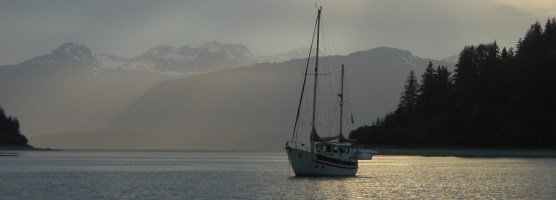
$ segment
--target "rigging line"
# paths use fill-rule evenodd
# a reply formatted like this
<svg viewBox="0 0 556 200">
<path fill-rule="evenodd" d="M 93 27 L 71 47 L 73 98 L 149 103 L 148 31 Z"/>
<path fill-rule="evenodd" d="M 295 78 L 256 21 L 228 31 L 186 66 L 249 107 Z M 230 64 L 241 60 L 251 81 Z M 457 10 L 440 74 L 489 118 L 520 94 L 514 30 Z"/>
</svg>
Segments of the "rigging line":
<svg viewBox="0 0 556 200">
<path fill-rule="evenodd" d="M 348 78 L 347 80 L 346 78 L 344 85 L 346 92 L 347 95 L 344 96 L 345 100 L 345 107 L 346 105 L 350 115 L 348 119 L 344 119 L 349 121 L 348 122 L 347 124 L 350 125 L 349 130 L 353 131 L 356 127 L 354 117 L 355 119 L 354 114 L 353 107 L 354 107 L 353 103 L 351 100 L 351 94 L 352 88 L 350 87 L 351 85 Z M 349 138 L 349 134 L 348 132 L 348 136 Z"/>
<path fill-rule="evenodd" d="M 294 128 L 292 135 L 292 140 L 291 138 L 292 142 L 295 135 L 296 135 L 295 132 L 297 125 L 298 120 L 299 118 L 300 110 L 303 98 L 307 77 L 308 70 L 310 62 L 311 55 L 317 27 L 317 24 L 319 19 L 318 18 L 315 20 L 315 24 L 313 34 L 309 51 L 309 55 L 307 59 L 307 63 L 305 71 L 305 74 L 302 87 L 300 98 L 297 111 L 294 127 Z"/>
<path fill-rule="evenodd" d="M 326 32 L 326 21 L 322 21 L 325 20 L 325 17 L 321 17 L 321 32 L 323 44 L 323 57 L 322 55 L 324 62 L 324 66 L 330 68 L 329 58 L 329 54 L 328 50 L 327 43 L 328 42 L 325 34 Z"/>
<path fill-rule="evenodd" d="M 350 133 L 356 129 L 356 126 L 354 121 L 353 110 L 354 104 L 353 106 L 352 97 L 352 90 L 353 92 L 350 82 L 351 79 L 347 78 L 345 79 L 344 80 L 344 87 L 345 91 L 344 98 L 344 105 L 346 109 L 347 107 L 347 112 L 344 119 L 345 124 L 347 129 L 343 130 L 347 130 L 346 134 L 349 139 L 349 137 Z M 346 75 L 345 77 L 351 77 Z M 354 70 L 349 70 L 350 72 Z"/>
<path fill-rule="evenodd" d="M 330 40 L 325 40 L 327 49 L 330 53 L 329 57 L 331 56 L 335 56 L 332 54 L 339 55 L 337 54 L 338 52 L 336 46 L 333 39 L 335 35 L 334 36 L 334 31 L 329 31 L 331 32 L 326 32 L 327 36 L 327 38 L 333 38 Z M 332 63 L 333 66 L 337 66 L 339 64 L 337 63 Z M 326 27 L 326 24 L 325 25 Z"/>
<path fill-rule="evenodd" d="M 321 17 L 321 25 L 322 39 L 324 46 L 323 58 L 325 59 L 325 63 L 330 70 L 334 65 L 331 61 L 330 55 L 331 56 L 332 49 L 330 49 L 330 45 L 331 41 L 329 39 L 328 41 L 328 36 L 329 32 L 327 32 L 327 30 L 326 17 L 325 16 Z"/>
</svg>

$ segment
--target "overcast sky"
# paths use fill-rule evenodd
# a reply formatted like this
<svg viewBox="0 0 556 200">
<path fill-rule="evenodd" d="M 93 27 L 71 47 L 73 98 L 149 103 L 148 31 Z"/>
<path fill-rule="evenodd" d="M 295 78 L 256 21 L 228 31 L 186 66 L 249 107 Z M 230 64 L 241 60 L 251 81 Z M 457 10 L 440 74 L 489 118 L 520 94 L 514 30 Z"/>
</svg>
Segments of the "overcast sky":
<svg viewBox="0 0 556 200">
<path fill-rule="evenodd" d="M 225 43 L 244 44 L 256 54 L 265 55 L 282 53 L 295 48 L 309 45 L 316 11 L 315 2 L 323 7 L 323 21 L 328 54 L 342 54 L 384 46 L 394 47 L 409 50 L 419 57 L 442 58 L 456 54 L 466 45 L 497 41 L 502 46 L 513 47 L 518 39 L 523 36 L 530 24 L 538 20 L 543 24 L 550 17 L 556 16 L 556 0 L 321 0 L 317 1 L 301 0 L 152 0 L 0 0 L 0 64 L 15 64 L 39 55 L 46 54 L 66 42 L 79 42 L 91 48 L 95 54 L 108 53 L 128 57 L 135 56 L 159 45 L 198 46 L 208 41 L 215 40 Z"/>
</svg>

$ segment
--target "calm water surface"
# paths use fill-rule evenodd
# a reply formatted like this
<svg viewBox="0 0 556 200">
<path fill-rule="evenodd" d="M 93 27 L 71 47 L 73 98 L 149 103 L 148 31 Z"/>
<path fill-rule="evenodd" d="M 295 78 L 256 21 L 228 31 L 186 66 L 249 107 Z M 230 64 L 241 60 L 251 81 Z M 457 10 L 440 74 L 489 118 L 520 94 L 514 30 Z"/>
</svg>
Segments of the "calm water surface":
<svg viewBox="0 0 556 200">
<path fill-rule="evenodd" d="M 121 151 L 115 150 L 67 150 L 63 151 L 22 151 L 0 152 L 0 199 L 358 199 L 486 199 L 556 199 L 556 159 L 522 158 L 467 158 L 445 157 L 394 156 L 376 156 L 372 161 L 361 161 L 357 177 L 341 178 L 301 178 L 293 177 L 285 152 L 257 152 L 136 150 Z"/>
</svg>

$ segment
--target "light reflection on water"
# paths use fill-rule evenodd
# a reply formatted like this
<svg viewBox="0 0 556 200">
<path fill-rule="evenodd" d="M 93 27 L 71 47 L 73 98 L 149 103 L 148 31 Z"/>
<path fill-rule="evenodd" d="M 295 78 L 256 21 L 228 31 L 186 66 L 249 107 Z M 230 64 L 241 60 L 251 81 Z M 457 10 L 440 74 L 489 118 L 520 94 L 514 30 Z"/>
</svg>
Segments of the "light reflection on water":
<svg viewBox="0 0 556 200">
<path fill-rule="evenodd" d="M 508 158 L 469 158 L 402 156 L 377 156 L 371 161 L 360 161 L 358 175 L 354 177 L 335 178 L 331 177 L 294 177 L 284 152 L 171 151 L 136 150 L 132 151 L 100 150 L 66 150 L 68 151 L 12 152 L 18 156 L 0 156 L 0 199 L 163 199 L 189 199 L 193 198 L 208 199 L 338 199 L 372 198 L 379 199 L 449 199 L 460 198 L 469 199 L 479 198 L 514 199 L 518 198 L 531 199 L 556 199 L 556 159 Z"/>
</svg>

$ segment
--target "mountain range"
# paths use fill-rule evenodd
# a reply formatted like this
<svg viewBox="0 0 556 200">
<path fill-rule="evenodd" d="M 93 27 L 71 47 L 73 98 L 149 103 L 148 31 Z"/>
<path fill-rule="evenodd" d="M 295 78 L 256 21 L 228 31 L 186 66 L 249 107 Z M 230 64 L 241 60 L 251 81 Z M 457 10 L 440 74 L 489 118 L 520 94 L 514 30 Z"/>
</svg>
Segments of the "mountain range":
<svg viewBox="0 0 556 200">
<path fill-rule="evenodd" d="M 200 73 L 229 68 L 233 68 L 252 65 L 256 63 L 262 63 L 283 62 L 288 60 L 306 57 L 308 53 L 308 47 L 303 47 L 289 51 L 283 54 L 264 56 L 254 55 L 248 48 L 241 44 L 223 44 L 216 41 L 210 41 L 198 47 L 194 47 L 186 46 L 178 47 L 166 45 L 157 46 L 140 55 L 127 59 L 117 55 L 107 54 L 93 54 L 91 50 L 83 44 L 72 42 L 65 43 L 48 54 L 36 57 L 18 64 L 17 67 L 30 66 L 38 66 L 41 68 L 48 68 L 54 66 L 60 69 L 60 66 L 83 67 L 96 71 L 97 73 L 107 69 L 119 69 L 177 75 L 186 75 Z M 0 66 L 5 68 L 10 66 Z"/>
<path fill-rule="evenodd" d="M 95 54 L 85 45 L 74 42 L 67 42 L 47 54 L 35 57 L 15 65 L 6 65 L 0 66 L 0 103 L 9 111 L 15 113 L 25 125 L 21 130 L 29 135 L 47 135 L 57 133 L 89 131 L 101 128 L 136 98 L 156 83 L 163 80 L 173 79 L 200 73 L 205 73 L 219 69 L 240 67 L 246 65 L 251 65 L 257 62 L 275 62 L 281 59 L 288 59 L 295 54 L 262 57 L 253 55 L 244 45 L 234 44 L 222 44 L 214 40 L 199 47 L 193 48 L 186 46 L 180 47 L 162 46 L 156 47 L 138 56 L 128 59 L 123 58 L 116 55 L 102 54 Z"/>
<path fill-rule="evenodd" d="M 0 67 L 0 93 L 8 95 L 0 96 L 0 103 L 8 111 L 19 117 L 23 125 L 23 132 L 28 135 L 32 145 L 62 148 L 98 147 L 113 148 L 218 148 L 271 149 L 280 148 L 285 139 L 290 136 L 301 84 L 305 59 L 289 59 L 297 56 L 302 57 L 303 49 L 292 51 L 281 55 L 265 57 L 255 56 L 242 45 L 220 45 L 214 41 L 197 48 L 161 46 L 150 50 L 144 54 L 130 59 L 105 54 L 95 55 L 83 45 L 68 42 L 46 56 L 40 56 L 17 65 Z M 420 74 L 431 60 L 436 65 L 453 65 L 443 61 L 424 59 L 413 55 L 408 51 L 392 48 L 382 47 L 347 55 L 323 57 L 323 64 L 335 70 L 341 63 L 346 65 L 346 76 L 349 80 L 356 125 L 369 124 L 373 120 L 394 108 L 398 101 L 402 85 L 410 70 Z M 243 62 L 249 66 L 239 66 Z M 192 63 L 203 63 L 196 66 Z"/>
<path fill-rule="evenodd" d="M 222 44 L 215 41 L 211 41 L 201 46 L 194 48 L 187 46 L 177 47 L 165 45 L 153 48 L 138 56 L 129 59 L 125 59 L 114 55 L 101 54 L 96 57 L 103 64 L 102 68 L 115 68 L 136 70 L 165 73 L 176 74 L 203 72 L 207 72 L 221 69 L 252 65 L 258 61 L 257 56 L 253 55 L 250 50 L 243 45 L 237 44 Z"/>
</svg>

